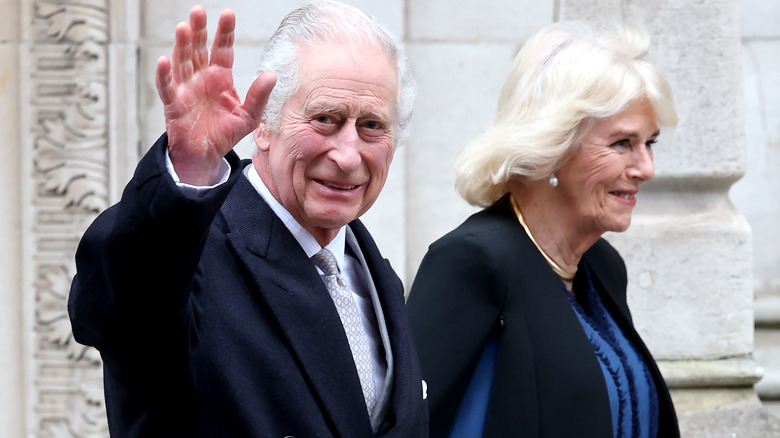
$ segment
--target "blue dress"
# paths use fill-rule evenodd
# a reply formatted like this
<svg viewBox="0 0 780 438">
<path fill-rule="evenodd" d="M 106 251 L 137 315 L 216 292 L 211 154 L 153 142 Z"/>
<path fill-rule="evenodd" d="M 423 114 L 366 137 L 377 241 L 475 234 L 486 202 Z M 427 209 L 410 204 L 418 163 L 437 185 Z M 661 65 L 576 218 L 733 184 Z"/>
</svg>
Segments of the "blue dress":
<svg viewBox="0 0 780 438">
<path fill-rule="evenodd" d="M 578 291 L 577 300 L 567 289 L 565 292 L 581 324 L 593 347 L 602 369 L 610 398 L 614 436 L 618 438 L 656 438 L 659 419 L 658 393 L 648 367 L 644 359 L 628 339 L 604 306 L 598 293 L 593 284 L 591 273 L 586 264 L 581 264 L 585 271 L 585 287 Z"/>
</svg>

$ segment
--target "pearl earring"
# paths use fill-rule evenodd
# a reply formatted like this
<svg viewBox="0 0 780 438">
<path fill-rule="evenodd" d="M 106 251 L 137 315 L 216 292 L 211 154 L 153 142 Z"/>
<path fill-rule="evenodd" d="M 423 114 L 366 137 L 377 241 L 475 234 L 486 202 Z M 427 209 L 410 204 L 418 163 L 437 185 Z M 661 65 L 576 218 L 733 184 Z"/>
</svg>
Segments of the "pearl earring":
<svg viewBox="0 0 780 438">
<path fill-rule="evenodd" d="M 556 174 L 553 174 L 550 176 L 549 183 L 552 187 L 557 187 L 559 183 L 558 178 L 554 175 Z"/>
</svg>

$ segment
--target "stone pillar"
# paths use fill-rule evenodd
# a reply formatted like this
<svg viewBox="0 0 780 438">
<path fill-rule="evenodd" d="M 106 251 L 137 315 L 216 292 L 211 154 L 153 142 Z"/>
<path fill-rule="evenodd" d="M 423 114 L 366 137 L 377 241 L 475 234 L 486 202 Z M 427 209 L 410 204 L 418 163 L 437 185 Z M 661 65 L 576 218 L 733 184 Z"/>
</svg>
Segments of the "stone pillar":
<svg viewBox="0 0 780 438">
<path fill-rule="evenodd" d="M 0 389 L 0 430 L 9 437 L 20 437 L 24 435 L 25 404 L 23 370 L 22 305 L 23 298 L 21 277 L 22 261 L 22 250 L 20 234 L 21 224 L 21 193 L 19 189 L 21 154 L 18 110 L 19 106 L 19 53 L 21 42 L 19 23 L 20 10 L 18 0 L 0 0 L 0 9 L 3 13 L 0 17 L 0 131 L 2 135 L 0 146 L 0 203 L 0 239 L 2 247 L 0 251 Z"/>
<path fill-rule="evenodd" d="M 108 204 L 107 131 L 107 58 L 108 28 L 107 1 L 96 1 L 73 4 L 50 1 L 23 1 L 21 25 L 25 43 L 21 53 L 21 87 L 21 151 L 24 260 L 23 283 L 25 327 L 27 346 L 25 361 L 30 432 L 57 435 L 72 430 L 79 436 L 93 436 L 105 427 L 100 368 L 96 352 L 79 345 L 73 340 L 65 308 L 69 284 L 74 272 L 73 256 L 80 234 L 98 211 L 104 209 Z"/>
<path fill-rule="evenodd" d="M 747 151 L 747 171 L 744 178 L 735 184 L 731 191 L 731 197 L 737 207 L 747 218 L 757 239 L 753 249 L 753 267 L 755 299 L 755 359 L 764 370 L 764 377 L 755 385 L 758 393 L 765 405 L 780 416 L 780 321 L 780 273 L 777 268 L 780 263 L 780 230 L 777 226 L 777 219 L 780 215 L 780 203 L 777 195 L 780 185 L 780 84 L 780 61 L 777 55 L 780 50 L 780 31 L 776 25 L 780 15 L 780 3 L 754 0 L 742 0 L 741 18 L 742 26 L 742 60 L 744 75 L 745 118 Z"/>
<path fill-rule="evenodd" d="M 75 269 L 73 255 L 81 235 L 97 214 L 111 203 L 128 177 L 127 166 L 137 160 L 135 129 L 136 64 L 133 29 L 137 29 L 137 4 L 132 1 L 89 0 L 76 2 L 56 0 L 24 0 L 19 2 L 22 42 L 19 53 L 18 106 L 19 124 L 19 180 L 6 186 L 20 189 L 22 260 L 20 295 L 23 299 L 23 325 L 17 337 L 25 344 L 23 360 L 18 361 L 26 371 L 24 382 L 27 402 L 14 404 L 25 409 L 27 436 L 107 437 L 100 358 L 96 351 L 78 344 L 73 340 L 65 303 Z M 110 101 L 122 106 L 121 110 L 109 112 Z"/>
<path fill-rule="evenodd" d="M 626 260 L 629 272 L 629 299 L 639 331 L 655 355 L 673 392 L 683 437 L 734 436 L 765 437 L 780 434 L 780 424 L 768 416 L 752 388 L 762 373 L 752 358 L 753 332 L 751 233 L 746 220 L 735 210 L 728 197 L 729 187 L 745 173 L 745 144 L 743 115 L 738 0 L 721 0 L 704 3 L 696 1 L 646 0 L 636 2 L 565 0 L 561 1 L 560 18 L 608 19 L 633 21 L 645 25 L 653 36 L 651 59 L 670 77 L 681 121 L 676 129 L 662 133 L 655 153 L 657 177 L 643 189 L 629 232 L 609 236 Z"/>
</svg>

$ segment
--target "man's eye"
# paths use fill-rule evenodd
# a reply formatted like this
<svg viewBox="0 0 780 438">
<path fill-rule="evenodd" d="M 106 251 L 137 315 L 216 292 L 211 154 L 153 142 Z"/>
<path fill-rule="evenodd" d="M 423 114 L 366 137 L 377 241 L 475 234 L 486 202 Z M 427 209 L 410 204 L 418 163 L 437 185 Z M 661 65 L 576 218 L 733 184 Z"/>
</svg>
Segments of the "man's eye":
<svg viewBox="0 0 780 438">
<path fill-rule="evenodd" d="M 378 122 L 376 121 L 367 121 L 364 125 L 367 129 L 372 129 L 370 130 L 379 129 L 383 126 Z"/>
<path fill-rule="evenodd" d="M 331 116 L 327 115 L 317 115 L 314 120 L 320 123 L 326 124 L 331 123 L 332 123 L 333 119 Z"/>
</svg>

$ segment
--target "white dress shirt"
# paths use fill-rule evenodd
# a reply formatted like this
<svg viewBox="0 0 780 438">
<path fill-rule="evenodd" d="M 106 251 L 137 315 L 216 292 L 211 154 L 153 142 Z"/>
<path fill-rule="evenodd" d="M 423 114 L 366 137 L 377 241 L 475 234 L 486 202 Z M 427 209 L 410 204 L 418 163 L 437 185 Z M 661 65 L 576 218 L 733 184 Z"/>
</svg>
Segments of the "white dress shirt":
<svg viewBox="0 0 780 438">
<path fill-rule="evenodd" d="M 339 271 L 345 278 L 352 293 L 361 315 L 368 339 L 372 358 L 375 386 L 379 397 L 379 390 L 383 387 L 387 369 L 387 364 L 384 350 L 379 332 L 376 314 L 372 301 L 363 268 L 357 258 L 346 253 L 347 236 L 345 224 L 340 229 L 335 238 L 325 246 L 334 255 Z M 292 234 L 310 259 L 322 248 L 314 237 L 304 228 L 295 219 L 273 196 L 260 177 L 254 166 L 250 164 L 243 169 L 244 174 L 252 185 Z M 213 184 L 206 186 L 197 186 L 181 182 L 174 168 L 169 156 L 166 151 L 166 165 L 169 173 L 179 188 L 189 191 L 199 191 L 213 188 L 227 181 L 230 174 L 230 165 L 224 158 L 217 179 Z M 357 248 L 357 242 L 349 241 L 350 247 Z M 324 282 L 324 274 L 320 269 L 316 268 L 320 274 Z"/>
</svg>

